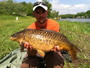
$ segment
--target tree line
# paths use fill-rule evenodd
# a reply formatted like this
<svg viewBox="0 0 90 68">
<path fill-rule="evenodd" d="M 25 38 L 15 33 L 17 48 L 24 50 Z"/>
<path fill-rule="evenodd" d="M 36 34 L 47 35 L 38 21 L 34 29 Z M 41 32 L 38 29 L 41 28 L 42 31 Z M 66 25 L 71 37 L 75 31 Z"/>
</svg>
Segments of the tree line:
<svg viewBox="0 0 90 68">
<path fill-rule="evenodd" d="M 1 1 L 0 4 L 0 14 L 14 15 L 25 15 L 23 16 L 28 15 L 32 16 L 32 13 L 33 9 L 32 11 L 33 4 L 31 3 L 22 2 L 18 3 L 13 2 L 13 0 L 10 0 L 6 1 Z"/>
<path fill-rule="evenodd" d="M 28 16 L 33 16 L 32 12 L 33 14 L 33 4 L 31 2 L 27 3 L 25 1 L 21 2 L 18 3 L 13 1 L 14 0 L 2 0 L 4 1 L 0 1 L 0 15 L 3 14 L 11 15 L 15 15 Z M 49 0 L 42 0 L 47 3 L 48 7 L 48 18 L 61 18 L 59 17 L 64 18 L 90 18 L 90 10 L 89 10 L 86 12 L 82 12 L 75 14 L 71 14 L 59 15 L 59 11 L 53 10 L 52 9 L 52 5 L 47 1 Z"/>
<path fill-rule="evenodd" d="M 13 0 L 2 0 L 4 1 L 0 1 L 0 14 L 14 15 L 28 16 L 33 16 L 32 12 L 33 14 L 33 4 L 31 2 L 27 3 L 25 1 L 17 3 L 18 2 L 13 2 Z M 48 11 L 49 15 L 48 16 L 49 18 L 53 18 L 58 16 L 58 12 L 57 11 L 53 12 L 50 11 L 54 11 L 52 9 L 52 5 L 46 0 L 42 0 L 45 1 L 47 3 L 48 7 Z"/>
<path fill-rule="evenodd" d="M 64 18 L 90 18 L 90 10 L 89 10 L 85 12 L 81 12 L 76 14 L 71 14 L 59 15 L 59 17 Z"/>
</svg>

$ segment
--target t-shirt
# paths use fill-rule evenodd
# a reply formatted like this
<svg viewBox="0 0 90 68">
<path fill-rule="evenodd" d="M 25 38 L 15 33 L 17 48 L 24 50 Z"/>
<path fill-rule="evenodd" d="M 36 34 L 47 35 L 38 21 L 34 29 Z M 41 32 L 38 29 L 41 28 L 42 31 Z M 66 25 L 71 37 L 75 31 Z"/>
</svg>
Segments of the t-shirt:
<svg viewBox="0 0 90 68">
<path fill-rule="evenodd" d="M 56 21 L 49 19 L 48 18 L 46 28 L 44 29 L 52 30 L 58 32 L 59 32 L 59 25 Z M 29 26 L 28 29 L 40 29 L 36 24 L 35 22 Z"/>
</svg>

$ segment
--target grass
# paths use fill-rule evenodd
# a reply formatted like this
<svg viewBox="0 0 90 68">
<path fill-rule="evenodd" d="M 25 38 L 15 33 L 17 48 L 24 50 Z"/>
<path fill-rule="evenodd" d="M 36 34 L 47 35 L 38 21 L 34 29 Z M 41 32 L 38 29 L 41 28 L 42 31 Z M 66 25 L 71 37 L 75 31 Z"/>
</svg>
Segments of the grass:
<svg viewBox="0 0 90 68">
<path fill-rule="evenodd" d="M 32 23 L 36 20 L 35 19 L 31 17 L 19 17 L 19 20 L 17 21 L 15 20 L 16 16 L 12 16 L 8 15 L 10 16 L 3 15 L 1 16 L 0 17 L 0 50 L 1 54 L 0 55 L 0 59 L 13 50 L 19 47 L 19 44 L 16 43 L 11 41 L 9 38 L 10 36 L 11 35 L 16 32 L 17 32 L 26 28 Z"/>
<path fill-rule="evenodd" d="M 71 63 L 69 63 L 65 61 L 65 63 L 64 67 L 67 68 L 89 68 L 90 66 L 90 22 L 88 23 L 73 22 L 65 21 L 57 21 L 60 25 L 60 32 L 67 36 L 71 42 L 75 44 L 81 51 L 82 52 L 77 53 L 78 61 Z M 13 42 L 9 39 L 10 35 L 11 35 L 16 32 L 17 32 L 26 28 L 35 21 L 35 18 L 31 17 L 23 17 L 19 16 L 18 15 L 19 19 L 20 20 L 16 21 L 16 16 L 12 16 L 8 15 L 9 16 L 3 15 L 1 15 L 0 18 L 0 59 L 1 59 L 5 56 L 12 51 L 17 48 L 19 48 L 19 44 L 15 42 Z"/>
<path fill-rule="evenodd" d="M 68 68 L 89 68 L 90 66 L 90 22 L 88 23 L 73 22 L 67 21 L 60 21 L 57 23 L 59 23 L 61 28 L 59 29 L 61 29 L 60 32 L 67 36 L 69 40 L 73 43 L 79 48 L 81 52 L 77 53 L 78 60 L 72 63 L 69 63 L 65 62 L 65 66 L 63 67 Z"/>
</svg>

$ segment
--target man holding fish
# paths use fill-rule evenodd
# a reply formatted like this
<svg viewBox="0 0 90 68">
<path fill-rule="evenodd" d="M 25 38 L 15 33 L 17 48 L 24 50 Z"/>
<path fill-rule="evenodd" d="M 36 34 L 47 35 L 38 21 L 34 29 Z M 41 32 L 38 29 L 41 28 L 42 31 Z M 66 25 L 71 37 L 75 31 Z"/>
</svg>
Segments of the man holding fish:
<svg viewBox="0 0 90 68">
<path fill-rule="evenodd" d="M 36 22 L 32 24 L 27 28 L 30 29 L 39 29 L 37 30 L 41 29 L 45 29 L 54 31 L 59 32 L 59 24 L 55 21 L 47 18 L 48 14 L 48 8 L 46 3 L 42 2 L 35 2 L 33 6 L 33 14 L 36 19 Z M 32 46 L 27 42 L 24 43 L 24 48 L 28 49 L 27 50 L 27 55 L 22 62 L 21 67 L 22 68 L 40 68 L 42 60 L 42 56 L 41 58 L 40 56 L 36 50 L 34 50 Z M 64 60 L 59 50 L 59 47 L 57 45 L 52 49 L 51 50 L 51 51 L 47 53 L 46 52 L 45 58 L 46 64 L 46 68 L 63 68 L 64 64 Z M 22 47 L 22 42 L 20 44 Z"/>
</svg>

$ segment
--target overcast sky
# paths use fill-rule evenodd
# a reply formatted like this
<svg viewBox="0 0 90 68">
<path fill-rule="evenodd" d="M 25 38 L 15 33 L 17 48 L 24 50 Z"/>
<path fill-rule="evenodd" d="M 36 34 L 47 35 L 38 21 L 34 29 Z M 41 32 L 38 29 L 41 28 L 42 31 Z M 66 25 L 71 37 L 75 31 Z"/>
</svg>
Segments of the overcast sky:
<svg viewBox="0 0 90 68">
<path fill-rule="evenodd" d="M 90 0 L 48 0 L 52 5 L 52 9 L 60 12 L 58 13 L 61 14 L 75 14 L 79 12 L 84 12 L 88 10 L 90 10 Z M 28 3 L 28 2 L 32 2 L 33 3 L 37 1 L 41 1 L 39 0 L 13 0 L 16 2 L 20 2 L 24 1 Z"/>
</svg>

